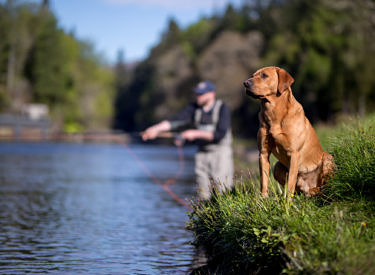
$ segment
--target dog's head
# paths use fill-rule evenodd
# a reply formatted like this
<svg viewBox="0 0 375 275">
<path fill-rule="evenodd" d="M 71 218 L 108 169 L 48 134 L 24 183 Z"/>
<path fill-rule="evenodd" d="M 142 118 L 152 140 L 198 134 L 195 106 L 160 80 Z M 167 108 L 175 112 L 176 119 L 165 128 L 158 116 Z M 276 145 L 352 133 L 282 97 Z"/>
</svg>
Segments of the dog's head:
<svg viewBox="0 0 375 275">
<path fill-rule="evenodd" d="M 246 94 L 254 98 L 259 99 L 263 99 L 270 96 L 279 96 L 286 90 L 290 87 L 294 80 L 290 74 L 283 69 L 276 67 L 266 67 L 256 71 L 251 78 L 250 78 L 243 83 L 246 90 Z"/>
</svg>

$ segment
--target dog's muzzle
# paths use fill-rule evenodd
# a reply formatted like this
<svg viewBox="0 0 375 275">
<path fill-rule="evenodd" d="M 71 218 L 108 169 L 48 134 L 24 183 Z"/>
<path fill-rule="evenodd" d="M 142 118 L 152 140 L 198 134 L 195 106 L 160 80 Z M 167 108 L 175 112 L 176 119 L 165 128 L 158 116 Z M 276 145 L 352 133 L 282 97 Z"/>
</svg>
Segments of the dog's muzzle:
<svg viewBox="0 0 375 275">
<path fill-rule="evenodd" d="M 243 84 L 246 89 L 250 89 L 254 84 L 251 80 L 247 80 L 243 82 Z"/>
<path fill-rule="evenodd" d="M 243 82 L 243 84 L 245 88 L 246 94 L 251 97 L 257 99 L 261 98 L 260 97 L 259 95 L 254 94 L 252 90 L 251 89 L 254 84 L 251 80 L 247 80 Z"/>
</svg>

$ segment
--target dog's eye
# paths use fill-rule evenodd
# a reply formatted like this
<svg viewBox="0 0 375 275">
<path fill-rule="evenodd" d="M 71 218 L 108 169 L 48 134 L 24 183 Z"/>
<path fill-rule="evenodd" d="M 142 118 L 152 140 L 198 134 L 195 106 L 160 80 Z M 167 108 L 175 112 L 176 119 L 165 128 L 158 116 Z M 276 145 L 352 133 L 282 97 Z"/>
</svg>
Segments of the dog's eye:
<svg viewBox="0 0 375 275">
<path fill-rule="evenodd" d="M 261 75 L 261 79 L 262 78 L 264 79 L 268 77 L 268 75 L 264 73 L 262 73 Z"/>
</svg>

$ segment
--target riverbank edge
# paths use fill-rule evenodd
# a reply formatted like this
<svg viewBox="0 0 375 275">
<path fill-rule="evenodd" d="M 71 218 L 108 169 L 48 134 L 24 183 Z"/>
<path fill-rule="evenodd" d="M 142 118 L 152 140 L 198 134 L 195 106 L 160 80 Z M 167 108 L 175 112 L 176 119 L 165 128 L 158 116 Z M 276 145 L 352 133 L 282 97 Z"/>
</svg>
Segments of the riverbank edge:
<svg viewBox="0 0 375 275">
<path fill-rule="evenodd" d="M 275 181 L 271 180 L 270 197 L 265 199 L 260 196 L 259 187 L 259 179 L 246 177 L 239 178 L 234 189 L 230 193 L 214 196 L 210 201 L 193 203 L 193 210 L 189 215 L 189 221 L 187 228 L 193 232 L 195 237 L 194 245 L 205 248 L 208 256 L 208 264 L 191 272 L 195 274 L 262 274 L 273 272 L 272 274 L 328 273 L 371 274 L 375 273 L 375 264 L 372 259 L 375 255 L 375 180 L 375 131 L 372 127 L 375 115 L 365 120 L 353 120 L 350 124 L 346 122 L 333 129 L 326 128 L 318 131 L 323 146 L 336 157 L 337 170 L 335 176 L 319 196 L 311 198 L 296 194 L 292 199 Z"/>
</svg>

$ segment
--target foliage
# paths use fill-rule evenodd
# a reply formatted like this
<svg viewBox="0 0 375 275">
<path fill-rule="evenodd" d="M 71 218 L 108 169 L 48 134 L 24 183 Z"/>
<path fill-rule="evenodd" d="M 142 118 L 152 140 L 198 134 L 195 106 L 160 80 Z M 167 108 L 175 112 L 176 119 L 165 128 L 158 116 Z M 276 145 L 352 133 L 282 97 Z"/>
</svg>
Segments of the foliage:
<svg viewBox="0 0 375 275">
<path fill-rule="evenodd" d="M 293 274 L 310 273 L 321 273 L 372 274 L 375 270 L 373 259 L 375 251 L 375 211 L 373 182 L 374 174 L 373 151 L 375 139 L 372 128 L 367 125 L 373 124 L 373 117 L 358 126 L 340 126 L 331 132 L 340 133 L 325 146 L 332 149 L 336 159 L 337 167 L 336 175 L 320 196 L 311 198 L 296 194 L 292 199 L 275 181 L 271 180 L 270 197 L 266 198 L 261 197 L 257 179 L 241 179 L 231 193 L 216 196 L 208 202 L 199 202 L 193 205 L 194 209 L 190 216 L 189 228 L 195 233 L 195 244 L 204 246 L 212 257 L 207 268 L 213 273 L 219 271 L 227 274 L 250 273 L 288 273 Z M 357 119 L 352 125 L 359 125 Z"/>
<path fill-rule="evenodd" d="M 374 81 L 369 79 L 366 72 L 373 69 L 372 63 L 364 61 L 361 52 L 365 52 L 370 61 L 375 57 L 372 41 L 368 41 L 375 33 L 360 27 L 366 19 L 357 17 L 366 14 L 361 8 L 344 0 L 340 1 L 341 5 L 328 0 L 322 0 L 314 2 L 301 0 L 299 1 L 285 1 L 282 6 L 270 9 L 280 10 L 280 14 L 285 15 L 281 18 L 277 16 L 272 19 L 280 22 L 278 29 L 271 37 L 269 47 L 266 51 L 265 64 L 277 64 L 288 69 L 296 79 L 293 89 L 297 97 L 305 107 L 306 112 L 313 121 L 321 119 L 325 120 L 334 116 L 339 113 L 353 113 L 360 112 L 363 116 L 366 107 L 363 101 L 368 95 L 368 91 L 372 90 L 374 86 Z M 358 78 L 358 69 L 362 76 Z M 364 4 L 369 1 L 360 1 Z M 358 47 L 363 49 L 358 52 Z"/>
<path fill-rule="evenodd" d="M 196 23 L 191 25 L 184 31 L 183 30 L 182 39 L 183 43 L 189 44 L 192 49 L 192 53 L 189 54 L 192 58 L 196 58 L 201 51 L 208 45 L 211 40 L 210 37 L 212 33 L 214 27 L 214 23 L 213 19 L 203 18 Z"/>
<path fill-rule="evenodd" d="M 78 130 L 108 128 L 111 124 L 113 109 L 114 88 L 113 83 L 113 73 L 101 62 L 101 58 L 95 53 L 94 48 L 90 43 L 77 40 L 73 34 L 69 34 L 59 28 L 56 17 L 49 9 L 48 1 L 38 4 L 27 1 L 8 1 L 0 4 L 0 34 L 2 38 L 0 42 L 0 106 L 6 112 L 21 112 L 23 105 L 30 103 L 43 103 L 49 106 L 55 128 L 66 129 L 74 128 Z"/>
<path fill-rule="evenodd" d="M 375 107 L 375 81 L 373 77 L 375 53 L 375 33 L 372 19 L 375 12 L 373 0 L 361 0 L 354 2 L 346 0 L 320 0 L 316 1 L 302 0 L 258 1 L 244 1 L 244 6 L 237 9 L 229 5 L 224 12 L 217 12 L 210 17 L 204 17 L 184 29 L 180 28 L 172 18 L 158 45 L 154 47 L 145 62 L 154 68 L 151 74 L 145 74 L 140 67 L 130 80 L 130 83 L 142 81 L 149 84 L 136 92 L 142 94 L 136 98 L 159 99 L 150 109 L 138 101 L 138 108 L 129 116 L 145 118 L 141 125 L 146 125 L 165 118 L 159 110 L 163 108 L 176 113 L 177 109 L 162 100 L 174 95 L 179 101 L 177 105 L 190 100 L 191 94 L 187 88 L 193 87 L 197 81 L 210 74 L 210 81 L 221 83 L 220 87 L 236 87 L 235 94 L 244 93 L 240 82 L 234 83 L 231 74 L 224 71 L 219 77 L 208 73 L 215 69 L 208 65 L 203 67 L 198 66 L 209 53 L 220 61 L 225 59 L 233 48 L 239 48 L 238 44 L 240 40 L 221 46 L 228 49 L 217 54 L 212 47 L 224 32 L 233 31 L 246 37 L 248 33 L 256 31 L 265 39 L 258 57 L 262 62 L 249 66 L 254 58 L 238 52 L 239 59 L 231 58 L 232 63 L 227 66 L 229 71 L 241 72 L 246 64 L 246 75 L 240 77 L 245 79 L 259 67 L 273 65 L 287 69 L 295 79 L 292 89 L 296 97 L 302 104 L 308 117 L 312 122 L 333 121 L 344 114 L 359 114 L 363 116 Z M 259 107 L 244 96 L 241 102 L 237 102 L 230 106 L 233 112 L 233 129 L 237 134 L 255 136 L 257 128 L 256 118 Z M 178 64 L 179 58 L 168 59 L 167 54 L 180 46 L 189 60 L 185 70 L 191 70 L 189 77 L 177 74 L 174 87 L 159 84 L 166 81 L 169 75 L 159 75 L 160 63 Z M 182 88 L 185 93 L 177 94 Z M 210 62 L 219 66 L 220 62 Z M 221 85 L 225 80 L 229 85 Z M 134 128 L 141 126 L 135 123 Z M 233 90 L 226 93 L 233 94 Z M 154 115 L 145 115 L 146 112 Z"/>
<path fill-rule="evenodd" d="M 33 95 L 33 99 L 37 102 L 44 103 L 52 107 L 56 104 L 63 102 L 65 98 L 66 84 L 68 80 L 68 73 L 65 68 L 66 53 L 63 48 L 62 39 L 63 34 L 57 31 L 57 23 L 55 18 L 46 11 L 42 11 L 41 17 L 42 19 L 35 40 L 34 44 L 31 50 L 30 57 L 27 65 L 31 84 L 34 88 Z"/>
<path fill-rule="evenodd" d="M 38 4 L 26 1 L 3 1 L 0 6 L 0 106 L 4 111 L 18 112 L 23 104 L 33 102 L 46 103 L 50 108 L 54 120 L 59 127 L 71 123 L 79 125 L 83 129 L 110 127 L 111 121 L 115 128 L 131 131 L 139 130 L 176 112 L 191 99 L 191 90 L 199 80 L 206 78 L 218 84 L 223 98 L 244 94 L 240 79 L 245 79 L 261 66 L 274 65 L 287 69 L 295 79 L 292 89 L 296 97 L 302 104 L 311 122 L 332 121 L 343 115 L 358 114 L 363 116 L 375 107 L 375 82 L 373 75 L 375 68 L 375 30 L 373 20 L 375 10 L 373 0 L 319 0 L 243 1 L 243 6 L 238 8 L 228 5 L 224 11 L 217 11 L 211 16 L 203 17 L 185 28 L 181 28 L 175 19 L 170 18 L 158 44 L 151 51 L 147 59 L 120 72 L 117 67 L 113 72 L 104 64 L 91 43 L 77 40 L 73 34 L 59 29 L 55 15 L 49 10 L 48 1 Z M 233 114 L 233 131 L 238 135 L 255 136 L 257 129 L 257 113 L 260 106 L 244 96 L 239 100 L 229 101 Z M 230 32 L 243 37 L 224 43 L 224 34 Z M 246 47 L 255 54 L 250 55 L 242 47 Z M 257 34 L 250 39 L 250 33 Z M 255 48 L 247 47 L 247 42 Z M 254 37 L 261 37 L 258 42 Z"/>
</svg>

